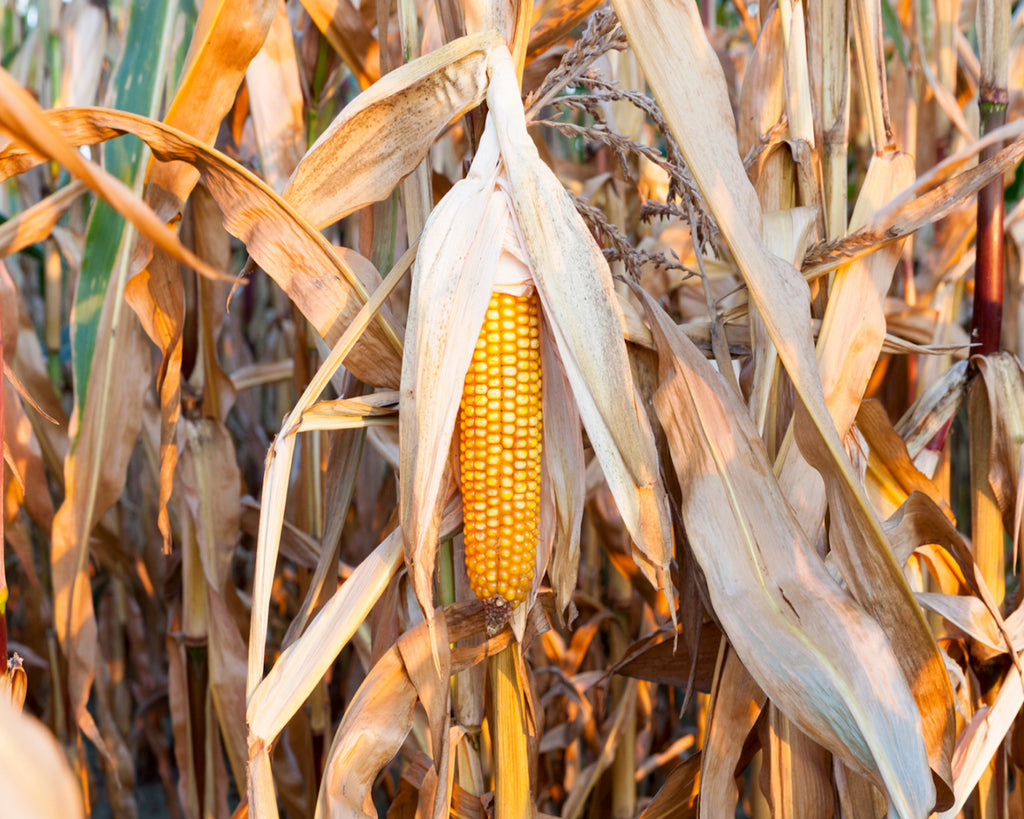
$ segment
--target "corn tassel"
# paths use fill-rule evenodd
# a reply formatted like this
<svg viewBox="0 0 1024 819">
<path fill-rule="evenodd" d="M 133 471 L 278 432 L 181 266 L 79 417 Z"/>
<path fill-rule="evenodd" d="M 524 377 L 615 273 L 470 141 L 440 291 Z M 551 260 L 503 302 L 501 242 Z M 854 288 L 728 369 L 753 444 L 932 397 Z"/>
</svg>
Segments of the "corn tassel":
<svg viewBox="0 0 1024 819">
<path fill-rule="evenodd" d="M 471 587 L 486 606 L 488 631 L 494 633 L 502 627 L 516 606 L 525 600 L 533 581 L 539 523 L 541 428 L 541 384 L 538 299 L 534 293 L 519 296 L 496 291 L 492 296 L 464 385 L 460 419 L 460 462 L 465 524 L 465 559 Z"/>
</svg>

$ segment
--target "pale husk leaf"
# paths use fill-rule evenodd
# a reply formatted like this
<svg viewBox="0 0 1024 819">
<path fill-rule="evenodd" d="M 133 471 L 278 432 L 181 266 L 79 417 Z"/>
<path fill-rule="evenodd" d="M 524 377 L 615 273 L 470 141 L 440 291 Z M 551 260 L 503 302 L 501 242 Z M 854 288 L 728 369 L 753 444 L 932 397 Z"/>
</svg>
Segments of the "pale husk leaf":
<svg viewBox="0 0 1024 819">
<path fill-rule="evenodd" d="M 433 616 L 433 574 L 442 486 L 466 374 L 485 316 L 510 217 L 507 199 L 496 187 L 499 156 L 493 138 L 483 140 L 467 178 L 456 184 L 431 213 L 424 228 L 413 273 L 400 402 L 400 503 L 407 561 L 410 565 L 414 589 L 427 618 Z"/>
<path fill-rule="evenodd" d="M 542 497 L 537 573 L 538 579 L 547 565 L 558 611 L 570 622 L 576 616 L 571 601 L 577 585 L 580 550 L 580 535 L 585 497 L 585 464 L 579 416 L 568 381 L 559 364 L 552 343 L 543 343 L 542 348 L 544 378 L 542 384 L 543 400 Z"/>
<path fill-rule="evenodd" d="M 667 595 L 674 618 L 675 602 L 667 568 L 672 555 L 672 533 L 667 498 L 658 476 L 657 454 L 646 414 L 639 409 L 623 338 L 623 325 L 608 265 L 565 189 L 543 161 L 527 133 L 511 56 L 505 49 L 496 49 L 493 53 L 488 101 L 506 169 L 511 193 L 548 327 L 588 436 L 625 523 L 633 539 L 633 557 L 649 581 Z"/>
<path fill-rule="evenodd" d="M 923 817 L 930 811 L 935 797 L 917 708 L 883 631 L 841 591 L 803 535 L 779 489 L 762 444 L 738 398 L 725 388 L 704 358 L 653 302 L 647 304 L 659 348 L 662 382 L 654 404 L 668 437 L 681 487 L 681 512 L 693 553 L 705 575 L 712 606 L 733 646 L 762 689 L 801 729 L 850 764 L 884 782 L 897 814 L 904 817 Z"/>
</svg>

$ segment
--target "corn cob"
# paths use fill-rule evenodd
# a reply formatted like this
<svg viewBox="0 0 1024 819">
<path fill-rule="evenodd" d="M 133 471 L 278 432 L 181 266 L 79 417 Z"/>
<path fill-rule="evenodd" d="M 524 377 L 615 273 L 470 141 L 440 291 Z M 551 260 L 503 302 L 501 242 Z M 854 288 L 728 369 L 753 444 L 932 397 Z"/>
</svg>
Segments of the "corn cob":
<svg viewBox="0 0 1024 819">
<path fill-rule="evenodd" d="M 538 301 L 535 294 L 517 295 L 493 293 L 464 385 L 460 417 L 460 465 L 464 511 L 465 560 L 472 589 L 485 604 L 489 632 L 493 633 L 502 627 L 515 607 L 524 600 L 532 584 L 538 536 L 541 434 L 541 380 Z"/>
</svg>

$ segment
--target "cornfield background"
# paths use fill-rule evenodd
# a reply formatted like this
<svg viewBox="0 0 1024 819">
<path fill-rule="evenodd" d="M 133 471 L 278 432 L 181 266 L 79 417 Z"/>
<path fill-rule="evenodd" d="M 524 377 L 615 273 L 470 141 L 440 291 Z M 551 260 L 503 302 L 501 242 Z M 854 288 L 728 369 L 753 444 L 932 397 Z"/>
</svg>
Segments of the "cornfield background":
<svg viewBox="0 0 1024 819">
<path fill-rule="evenodd" d="M 1005 0 L 853 0 L 849 1 L 413 0 L 5 0 L 0 21 L 0 300 L 3 571 L 0 584 L 0 803 L 3 816 L 575 817 L 1024 817 L 1024 598 L 1019 581 L 1024 481 L 1023 119 L 1024 11 Z M 527 602 L 493 635 L 466 578 L 454 421 L 474 330 L 474 289 L 512 254 L 543 302 L 544 437 L 538 566 Z M 510 809 L 500 783 L 516 783 L 523 801 Z"/>
</svg>

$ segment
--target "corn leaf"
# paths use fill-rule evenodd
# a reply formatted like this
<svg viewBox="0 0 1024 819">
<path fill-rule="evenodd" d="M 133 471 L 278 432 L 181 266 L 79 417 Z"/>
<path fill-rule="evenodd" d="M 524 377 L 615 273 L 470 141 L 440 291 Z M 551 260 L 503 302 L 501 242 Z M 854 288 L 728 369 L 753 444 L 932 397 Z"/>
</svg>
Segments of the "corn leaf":
<svg viewBox="0 0 1024 819">
<path fill-rule="evenodd" d="M 648 310 L 659 351 L 661 383 L 654 405 L 668 436 L 681 489 L 681 512 L 693 553 L 705 575 L 712 607 L 738 655 L 765 693 L 805 732 L 856 769 L 866 772 L 887 789 L 893 808 L 900 817 L 925 817 L 935 798 L 918 710 L 883 631 L 837 586 L 808 542 L 780 492 L 762 444 L 735 395 L 726 389 L 704 358 L 649 298 Z"/>
</svg>

